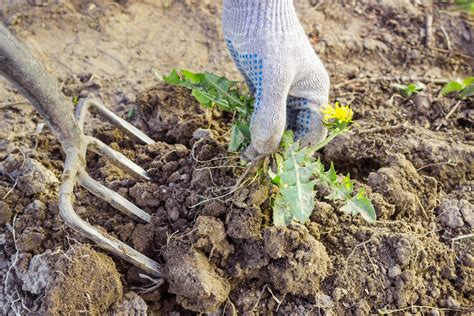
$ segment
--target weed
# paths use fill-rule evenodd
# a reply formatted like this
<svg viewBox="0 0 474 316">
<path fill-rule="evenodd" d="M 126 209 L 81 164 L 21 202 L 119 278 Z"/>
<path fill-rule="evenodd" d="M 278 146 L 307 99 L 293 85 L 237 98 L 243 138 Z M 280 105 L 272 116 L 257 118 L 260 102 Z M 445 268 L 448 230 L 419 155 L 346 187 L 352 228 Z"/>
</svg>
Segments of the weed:
<svg viewBox="0 0 474 316">
<path fill-rule="evenodd" d="M 135 118 L 136 114 L 136 109 L 137 108 L 133 107 L 129 109 L 127 113 L 127 119 L 129 120 L 133 120 Z"/>
<path fill-rule="evenodd" d="M 344 203 L 340 210 L 348 214 L 355 215 L 360 214 L 367 222 L 374 222 L 376 218 L 375 210 L 371 202 L 364 194 L 364 189 L 354 194 L 354 184 L 349 175 L 341 176 L 337 175 L 333 163 L 327 171 L 321 161 L 315 159 L 314 153 L 326 145 L 334 138 L 348 131 L 352 118 L 352 111 L 349 106 L 341 106 L 337 103 L 333 106 L 329 105 L 323 108 L 324 122 L 329 130 L 329 135 L 325 140 L 313 146 L 301 148 L 298 142 L 294 142 L 292 132 L 286 132 L 281 143 L 283 151 L 274 155 L 277 171 L 268 171 L 273 183 L 279 188 L 273 206 L 273 218 L 275 226 L 287 226 L 293 221 L 305 223 L 309 218 L 314 208 L 315 188 L 320 185 L 329 192 L 324 198 L 335 201 L 339 200 Z"/>
<path fill-rule="evenodd" d="M 79 102 L 79 97 L 76 95 L 74 95 L 72 99 L 72 101 L 75 107 L 76 105 L 77 107 L 77 105 Z"/>
<path fill-rule="evenodd" d="M 439 2 L 448 4 L 449 5 L 453 6 L 454 9 L 456 9 L 468 12 L 469 13 L 474 13 L 474 1 L 472 0 L 440 0 Z"/>
<path fill-rule="evenodd" d="M 457 99 L 464 100 L 470 97 L 474 96 L 474 77 L 468 77 L 461 81 L 456 81 L 456 80 L 448 82 L 442 89 L 441 92 L 443 96 L 455 96 Z"/>
<path fill-rule="evenodd" d="M 237 86 L 237 82 L 228 80 L 224 77 L 220 77 L 208 72 L 200 73 L 194 73 L 187 70 L 181 70 L 180 73 L 174 68 L 168 76 L 163 76 L 162 80 L 167 83 L 178 86 L 182 86 L 191 90 L 192 94 L 199 103 L 206 108 L 211 108 L 215 106 L 222 111 L 233 113 L 235 117 L 232 128 L 231 139 L 229 145 L 229 151 L 235 152 L 245 149 L 250 143 L 250 127 L 249 129 L 251 115 L 253 111 L 253 105 L 254 99 L 249 95 L 242 95 Z"/>
<path fill-rule="evenodd" d="M 348 106 L 342 106 L 337 103 L 323 107 L 324 123 L 329 131 L 328 137 L 314 146 L 301 148 L 298 141 L 294 141 L 292 131 L 286 131 L 281 142 L 281 151 L 273 155 L 276 168 L 275 172 L 268 168 L 262 171 L 270 176 L 272 183 L 278 188 L 273 205 L 273 218 L 275 226 L 286 226 L 294 220 L 303 223 L 309 219 L 314 207 L 317 185 L 325 188 L 330 192 L 325 197 L 326 199 L 342 201 L 341 211 L 353 215 L 361 214 L 364 219 L 370 222 L 375 221 L 376 217 L 375 211 L 369 199 L 364 195 L 364 191 L 354 192 L 354 184 L 349 175 L 339 176 L 336 172 L 332 163 L 327 171 L 321 161 L 314 158 L 314 153 L 325 146 L 336 137 L 348 131 L 353 115 L 352 109 Z M 229 147 L 229 151 L 239 151 L 245 149 L 250 143 L 250 121 L 253 109 L 254 98 L 249 95 L 243 95 L 235 82 L 208 72 L 200 73 L 194 73 L 187 70 L 178 71 L 174 69 L 168 76 L 164 76 L 160 79 L 169 84 L 184 87 L 190 90 L 197 101 L 206 108 L 216 107 L 220 110 L 234 114 L 234 119 Z"/>
<path fill-rule="evenodd" d="M 472 0 L 456 0 L 454 1 L 456 5 L 456 6 L 462 10 L 472 13 L 474 13 L 474 1 Z"/>
<path fill-rule="evenodd" d="M 403 97 L 407 98 L 424 90 L 425 89 L 425 85 L 421 83 L 417 82 L 418 83 L 409 83 L 408 85 L 400 84 L 392 84 L 391 86 L 400 93 Z"/>
</svg>

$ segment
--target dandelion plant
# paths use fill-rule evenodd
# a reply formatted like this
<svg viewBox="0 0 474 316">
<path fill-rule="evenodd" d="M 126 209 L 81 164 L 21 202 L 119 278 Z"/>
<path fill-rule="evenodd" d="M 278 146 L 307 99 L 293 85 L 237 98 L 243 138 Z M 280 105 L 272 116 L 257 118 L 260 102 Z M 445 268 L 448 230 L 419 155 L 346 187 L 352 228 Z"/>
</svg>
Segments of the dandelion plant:
<svg viewBox="0 0 474 316">
<path fill-rule="evenodd" d="M 316 187 L 321 186 L 327 188 L 329 193 L 324 198 L 342 202 L 341 211 L 353 215 L 361 214 L 366 221 L 373 222 L 376 218 L 375 211 L 370 201 L 364 194 L 363 189 L 355 193 L 354 184 L 349 175 L 341 176 L 336 173 L 333 164 L 326 170 L 322 162 L 314 158 L 314 153 L 325 146 L 336 137 L 348 131 L 353 115 L 352 108 L 335 103 L 334 105 L 328 105 L 322 108 L 323 121 L 329 131 L 328 136 L 321 142 L 313 146 L 301 148 L 298 141 L 294 141 L 292 132 L 288 131 L 284 134 L 281 144 L 281 151 L 273 155 L 277 171 L 267 170 L 272 182 L 278 188 L 273 205 L 273 216 L 274 224 L 278 226 L 286 226 L 293 221 L 304 223 L 308 220 L 315 207 Z M 254 99 L 249 95 L 242 94 L 238 87 L 236 82 L 207 72 L 201 73 L 194 73 L 187 70 L 174 70 L 168 75 L 161 78 L 164 82 L 189 89 L 198 102 L 206 108 L 216 107 L 220 110 L 233 113 L 234 119 L 229 147 L 229 151 L 237 151 L 245 149 L 250 143 L 251 137 L 249 128 Z"/>
<path fill-rule="evenodd" d="M 370 200 L 365 195 L 363 190 L 354 193 L 354 184 L 349 175 L 341 176 L 337 174 L 332 163 L 327 171 L 322 162 L 314 158 L 314 153 L 325 146 L 334 138 L 348 131 L 353 115 L 352 109 L 348 106 L 342 106 L 337 103 L 333 105 L 328 105 L 323 108 L 324 122 L 329 131 L 328 137 L 317 145 L 301 148 L 298 142 L 294 142 L 291 133 L 284 136 L 282 140 L 282 152 L 274 155 L 277 168 L 276 172 L 268 171 L 273 183 L 279 188 L 273 204 L 273 218 L 275 226 L 287 226 L 293 221 L 304 223 L 309 220 L 314 208 L 315 189 L 319 184 L 330 192 L 324 197 L 329 200 L 340 201 L 344 203 L 340 210 L 351 215 L 360 214 L 367 222 L 374 222 L 376 218 L 375 210 Z"/>
</svg>

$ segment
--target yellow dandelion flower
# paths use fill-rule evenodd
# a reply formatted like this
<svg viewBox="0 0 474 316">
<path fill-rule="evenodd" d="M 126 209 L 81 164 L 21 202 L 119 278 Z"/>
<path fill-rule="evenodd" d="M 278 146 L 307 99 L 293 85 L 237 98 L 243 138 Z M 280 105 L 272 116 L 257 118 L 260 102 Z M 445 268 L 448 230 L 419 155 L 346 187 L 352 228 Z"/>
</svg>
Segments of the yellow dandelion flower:
<svg viewBox="0 0 474 316">
<path fill-rule="evenodd" d="M 342 106 L 337 102 L 333 105 L 329 104 L 323 107 L 322 112 L 324 116 L 324 121 L 327 123 L 331 121 L 331 120 L 335 120 L 339 123 L 350 123 L 352 120 L 353 116 L 353 112 L 351 108 L 347 105 L 346 106 Z"/>
</svg>

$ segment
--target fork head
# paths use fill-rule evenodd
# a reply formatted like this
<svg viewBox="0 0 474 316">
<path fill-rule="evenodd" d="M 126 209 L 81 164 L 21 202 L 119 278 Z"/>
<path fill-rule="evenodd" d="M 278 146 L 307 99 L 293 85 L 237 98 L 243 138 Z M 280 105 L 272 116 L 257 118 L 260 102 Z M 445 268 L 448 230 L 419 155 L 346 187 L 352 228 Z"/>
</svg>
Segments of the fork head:
<svg viewBox="0 0 474 316">
<path fill-rule="evenodd" d="M 150 222 L 150 215 L 145 212 L 118 194 L 94 180 L 87 174 L 85 157 L 89 147 L 97 152 L 106 156 L 121 169 L 142 180 L 149 180 L 147 172 L 121 154 L 115 151 L 95 138 L 84 135 L 83 128 L 87 112 L 93 110 L 135 139 L 147 144 L 154 143 L 151 139 L 127 122 L 114 114 L 99 102 L 94 100 L 81 100 L 74 118 L 72 102 L 65 97 L 55 79 L 48 74 L 44 68 L 31 54 L 11 33 L 0 21 L 0 73 L 16 86 L 21 94 L 26 97 L 46 121 L 59 140 L 66 154 L 65 165 L 60 189 L 59 206 L 62 217 L 68 225 L 95 242 L 101 247 L 113 253 L 153 275 L 161 276 L 160 268 L 158 263 L 138 252 L 124 243 L 106 233 L 101 232 L 96 228 L 80 218 L 75 212 L 73 206 L 73 192 L 76 181 L 96 196 L 106 201 L 125 214 L 143 222 Z"/>
<path fill-rule="evenodd" d="M 84 135 L 84 146 L 78 149 L 74 146 L 65 149 L 66 153 L 66 158 L 59 196 L 59 206 L 62 217 L 67 224 L 96 243 L 100 247 L 111 252 L 154 276 L 162 277 L 159 264 L 117 239 L 106 233 L 99 230 L 79 217 L 73 207 L 73 192 L 76 182 L 97 197 L 105 201 L 124 214 L 142 223 L 150 223 L 150 215 L 120 195 L 90 177 L 86 171 L 84 158 L 88 149 L 105 156 L 116 166 L 138 179 L 147 181 L 151 179 L 145 170 L 120 153 L 114 150 L 95 137 Z M 86 116 L 89 111 L 94 111 L 133 138 L 145 144 L 150 144 L 155 142 L 139 130 L 113 113 L 97 100 L 85 99 L 78 104 L 76 112 L 76 118 L 82 133 Z"/>
</svg>

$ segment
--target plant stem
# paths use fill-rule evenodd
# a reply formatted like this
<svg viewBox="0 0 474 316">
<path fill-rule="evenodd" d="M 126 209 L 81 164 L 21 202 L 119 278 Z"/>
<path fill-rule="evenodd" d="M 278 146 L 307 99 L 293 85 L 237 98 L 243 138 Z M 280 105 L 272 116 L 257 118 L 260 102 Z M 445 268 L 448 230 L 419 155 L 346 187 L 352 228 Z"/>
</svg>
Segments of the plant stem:
<svg viewBox="0 0 474 316">
<path fill-rule="evenodd" d="M 329 143 L 336 137 L 342 134 L 348 130 L 346 129 L 341 129 L 343 130 L 337 129 L 333 130 L 332 130 L 326 138 L 317 144 L 313 146 L 308 147 L 308 152 L 310 152 L 312 154 L 317 151 L 324 147 Z"/>
</svg>

